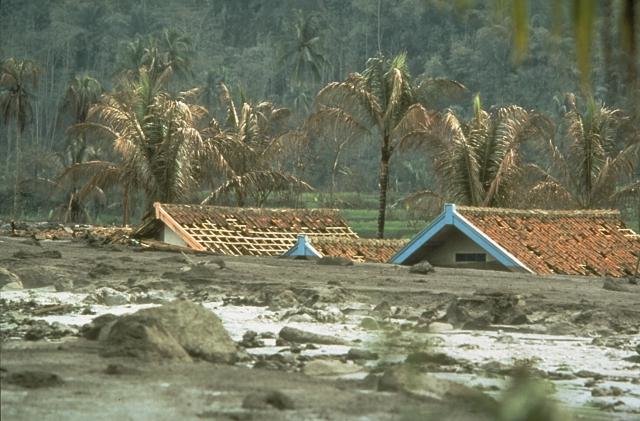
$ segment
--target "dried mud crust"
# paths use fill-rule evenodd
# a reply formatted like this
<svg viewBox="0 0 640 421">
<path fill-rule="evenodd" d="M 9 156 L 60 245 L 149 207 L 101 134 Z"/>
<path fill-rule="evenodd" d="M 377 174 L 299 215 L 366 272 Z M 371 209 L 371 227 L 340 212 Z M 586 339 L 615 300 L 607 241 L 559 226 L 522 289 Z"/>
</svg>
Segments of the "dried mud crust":
<svg viewBox="0 0 640 421">
<path fill-rule="evenodd" d="M 336 303 L 345 308 L 351 303 L 369 303 L 378 320 L 394 316 L 427 326 L 437 320 L 468 328 L 482 328 L 494 324 L 515 324 L 546 325 L 551 333 L 561 330 L 568 335 L 598 332 L 637 334 L 640 324 L 640 287 L 630 285 L 625 292 L 605 289 L 601 278 L 546 277 L 498 272 L 436 268 L 435 272 L 413 274 L 405 267 L 377 264 L 356 264 L 352 266 L 319 265 L 312 261 L 247 257 L 192 256 L 166 252 L 138 252 L 128 247 L 99 246 L 82 241 L 42 241 L 37 244 L 25 239 L 0 237 L 0 266 L 20 278 L 23 284 L 76 293 L 94 293 L 99 288 L 108 288 L 136 299 L 153 290 L 168 291 L 195 301 L 218 299 L 237 305 L 261 305 L 283 309 L 299 306 L 310 310 L 315 303 Z M 45 418 L 53 413 L 64 419 L 113 418 L 160 419 L 344 419 L 366 416 L 375 419 L 391 419 L 403 414 L 431 414 L 450 413 L 452 405 L 399 393 L 377 392 L 363 383 L 314 378 L 284 370 L 266 370 L 199 362 L 189 363 L 174 361 L 142 364 L 129 358 L 102 358 L 97 342 L 71 337 L 55 343 L 20 341 L 2 342 L 2 419 L 30 419 Z M 16 305 L 2 301 L 2 323 L 64 310 L 28 302 Z M 289 399 L 284 411 L 269 403 L 261 409 L 243 408 L 243 401 L 249 396 L 261 396 L 274 390 L 284 393 Z M 55 386 L 26 389 L 15 382 L 4 381 L 9 376 L 20 379 L 23 372 L 38 372 L 55 379 Z M 481 419 L 473 407 L 454 403 L 461 419 Z"/>
</svg>

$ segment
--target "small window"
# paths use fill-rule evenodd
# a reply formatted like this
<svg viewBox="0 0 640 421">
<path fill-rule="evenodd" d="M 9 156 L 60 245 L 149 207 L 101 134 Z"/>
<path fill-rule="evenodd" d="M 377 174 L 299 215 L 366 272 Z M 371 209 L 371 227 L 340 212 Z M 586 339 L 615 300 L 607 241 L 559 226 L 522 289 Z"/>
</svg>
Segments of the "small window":
<svg viewBox="0 0 640 421">
<path fill-rule="evenodd" d="M 458 263 L 481 262 L 484 263 L 486 262 L 486 254 L 484 253 L 456 253 L 455 256 L 455 262 Z"/>
</svg>

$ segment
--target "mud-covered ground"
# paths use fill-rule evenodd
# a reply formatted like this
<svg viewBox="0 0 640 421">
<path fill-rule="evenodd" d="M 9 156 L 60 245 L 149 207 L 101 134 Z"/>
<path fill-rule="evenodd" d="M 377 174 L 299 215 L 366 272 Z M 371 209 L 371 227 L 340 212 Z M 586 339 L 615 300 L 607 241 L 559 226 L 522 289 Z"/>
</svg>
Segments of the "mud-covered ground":
<svg viewBox="0 0 640 421">
<path fill-rule="evenodd" d="M 82 240 L 46 241 L 0 236 L 2 419 L 423 419 L 430 415 L 437 419 L 513 419 L 515 411 L 525 410 L 516 396 L 529 396 L 532 403 L 538 399 L 542 411 L 560 411 L 559 418 L 632 419 L 640 417 L 640 287 L 627 280 L 605 280 L 597 278 L 545 277 L 499 272 L 438 268 L 432 273 L 411 273 L 407 267 L 376 264 L 341 265 L 339 261 L 322 262 L 271 258 L 224 257 L 141 250 L 135 247 Z M 107 352 L 109 332 L 86 325 L 98 316 L 111 313 L 117 316 L 170 303 L 177 298 L 196 302 L 218 316 L 234 343 L 233 358 L 223 363 L 186 350 L 185 358 L 163 358 Z M 525 372 L 539 380 L 522 380 Z M 560 408 L 550 409 L 546 398 Z"/>
</svg>

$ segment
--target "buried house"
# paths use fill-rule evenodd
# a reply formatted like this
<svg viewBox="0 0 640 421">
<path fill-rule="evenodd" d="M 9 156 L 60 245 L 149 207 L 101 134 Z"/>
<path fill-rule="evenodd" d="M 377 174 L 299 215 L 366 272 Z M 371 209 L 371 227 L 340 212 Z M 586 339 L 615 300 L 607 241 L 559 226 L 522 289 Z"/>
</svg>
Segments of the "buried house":
<svg viewBox="0 0 640 421">
<path fill-rule="evenodd" d="M 326 209 L 271 209 L 239 208 L 215 206 L 166 204 L 154 203 L 154 214 L 137 230 L 136 237 L 151 237 L 171 245 L 185 247 L 200 251 L 207 251 L 227 255 L 280 256 L 294 245 L 299 234 L 309 234 L 320 237 L 358 238 L 336 210 Z"/>
<path fill-rule="evenodd" d="M 306 258 L 337 257 L 343 257 L 355 262 L 384 263 L 388 262 L 391 257 L 407 243 L 407 240 L 368 239 L 337 237 L 320 237 L 304 235 L 299 235 L 298 240 L 294 246 L 282 255 L 283 257 Z"/>
<path fill-rule="evenodd" d="M 635 274 L 640 254 L 640 236 L 627 228 L 621 220 L 619 212 L 610 210 L 553 211 L 466 207 L 446 204 L 443 212 L 424 230 L 416 236 L 390 259 L 391 263 L 410 265 L 425 260 L 437 266 L 485 268 L 543 274 L 589 275 L 621 277 Z"/>
</svg>

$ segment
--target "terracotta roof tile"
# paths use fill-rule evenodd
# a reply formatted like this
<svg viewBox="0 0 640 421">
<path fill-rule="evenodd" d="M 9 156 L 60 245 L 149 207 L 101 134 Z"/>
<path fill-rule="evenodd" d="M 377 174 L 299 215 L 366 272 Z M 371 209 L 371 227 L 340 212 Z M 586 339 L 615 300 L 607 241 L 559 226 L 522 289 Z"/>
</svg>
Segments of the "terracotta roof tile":
<svg viewBox="0 0 640 421">
<path fill-rule="evenodd" d="M 592 211 L 561 211 L 521 210 L 486 208 L 475 208 L 458 206 L 456 210 L 469 221 L 537 274 L 548 274 L 552 273 L 576 275 L 627 276 L 634 272 L 640 249 L 640 236 L 625 227 L 617 211 L 602 210 Z"/>
<path fill-rule="evenodd" d="M 344 257 L 356 262 L 363 262 L 384 263 L 390 260 L 393 255 L 404 246 L 408 242 L 404 240 L 389 240 L 367 239 L 351 238 L 319 237 L 311 237 L 310 241 L 315 249 L 325 256 L 337 256 Z"/>
<path fill-rule="evenodd" d="M 188 236 L 187 240 L 195 240 L 191 245 L 201 249 L 228 255 L 281 255 L 295 244 L 298 234 L 304 233 L 320 236 L 358 238 L 346 223 L 337 210 L 325 209 L 267 209 L 241 208 L 195 205 L 156 204 L 156 216 L 163 220 L 167 215 L 184 231 L 181 236 Z"/>
</svg>

